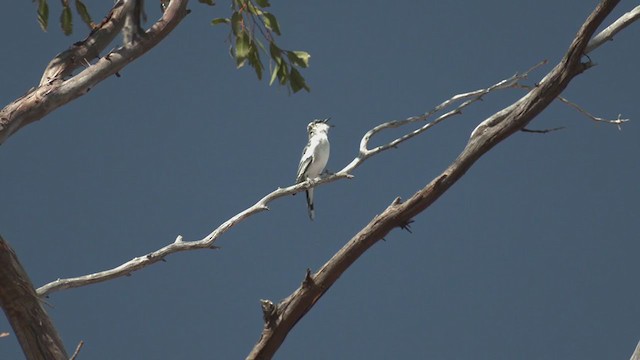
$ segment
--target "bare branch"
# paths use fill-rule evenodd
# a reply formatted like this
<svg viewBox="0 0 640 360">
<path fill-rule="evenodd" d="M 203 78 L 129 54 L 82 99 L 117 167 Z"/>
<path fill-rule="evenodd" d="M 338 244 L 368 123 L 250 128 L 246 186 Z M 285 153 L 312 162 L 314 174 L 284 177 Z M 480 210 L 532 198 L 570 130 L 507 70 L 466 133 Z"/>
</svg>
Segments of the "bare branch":
<svg viewBox="0 0 640 360">
<path fill-rule="evenodd" d="M 26 272 L 20 263 L 15 253 L 0 235 L 0 305 L 9 321 L 27 359 L 38 359 L 67 360 L 68 356 L 61 340 L 51 320 L 42 305 Z"/>
<path fill-rule="evenodd" d="M 540 134 L 544 134 L 564 129 L 566 127 L 555 127 L 557 128 L 544 129 L 540 130 L 524 128 L 521 129 L 522 132 L 535 133 Z"/>
<path fill-rule="evenodd" d="M 73 278 L 59 279 L 40 287 L 37 291 L 39 296 L 45 296 L 55 291 L 84 286 L 129 275 L 133 272 L 163 260 L 168 255 L 185 251 L 217 248 L 214 244 L 220 237 L 230 229 L 250 216 L 268 209 L 268 204 L 276 199 L 303 191 L 309 188 L 339 180 L 354 177 L 349 173 L 370 157 L 395 147 L 407 140 L 424 132 L 435 125 L 456 114 L 460 114 L 461 110 L 481 99 L 485 95 L 497 90 L 513 87 L 520 80 L 526 78 L 530 72 L 547 62 L 543 61 L 522 74 L 517 74 L 487 88 L 456 95 L 423 115 L 400 121 L 393 121 L 381 124 L 366 133 L 361 140 L 359 154 L 350 163 L 337 173 L 323 178 L 314 179 L 284 188 L 279 188 L 266 195 L 253 205 L 229 219 L 201 240 L 191 241 L 184 241 L 182 236 L 178 235 L 174 242 L 148 254 L 140 256 L 111 269 Z M 399 127 L 428 119 L 428 118 L 461 100 L 465 100 L 462 104 L 419 128 L 384 145 L 371 149 L 367 149 L 368 143 L 372 136 L 385 129 Z"/>
<path fill-rule="evenodd" d="M 167 256 L 174 253 L 191 250 L 216 248 L 214 244 L 224 233 L 247 218 L 259 212 L 269 209 L 268 204 L 273 200 L 330 182 L 352 177 L 351 172 L 369 158 L 381 152 L 395 147 L 407 140 L 422 133 L 452 116 L 460 114 L 463 109 L 481 99 L 485 95 L 494 91 L 504 89 L 522 86 L 517 82 L 528 77 L 529 73 L 547 63 L 545 59 L 522 74 L 516 74 L 489 87 L 456 95 L 427 112 L 419 116 L 411 117 L 405 120 L 387 122 L 379 125 L 368 131 L 363 137 L 360 143 L 359 154 L 347 165 L 343 169 L 332 175 L 322 178 L 314 179 L 284 188 L 280 188 L 266 195 L 253 205 L 229 219 L 201 240 L 191 241 L 184 241 L 180 235 L 173 243 L 153 252 L 133 259 L 115 268 L 87 275 L 65 279 L 59 279 L 40 287 L 37 291 L 40 296 L 45 296 L 55 291 L 88 285 L 128 275 L 147 266 L 162 260 Z M 371 149 L 368 148 L 369 142 L 374 135 L 385 129 L 395 128 L 421 121 L 425 121 L 432 116 L 452 106 L 459 101 L 463 101 L 462 103 L 419 128 L 389 142 Z M 477 136 L 476 131 L 485 127 L 487 121 L 496 121 L 498 115 L 503 113 L 506 109 L 476 127 L 471 137 Z M 538 87 L 530 92 L 541 91 Z M 581 70 L 587 69 L 586 64 Z"/>
<path fill-rule="evenodd" d="M 75 360 L 79 354 L 79 353 L 82 348 L 84 344 L 84 341 L 81 340 L 78 344 L 74 352 L 69 360 Z"/>
<path fill-rule="evenodd" d="M 588 68 L 588 64 L 581 63 L 581 58 L 588 41 L 601 23 L 617 4 L 619 0 L 604 0 L 596 8 L 582 26 L 562 60 L 544 78 L 539 85 L 513 104 L 495 114 L 483 122 L 473 132 L 466 146 L 456 160 L 440 175 L 404 203 L 397 197 L 381 214 L 376 216 L 320 269 L 314 274 L 289 296 L 276 305 L 277 316 L 270 317 L 276 319 L 276 323 L 266 323 L 259 340 L 246 359 L 271 359 L 292 328 L 303 317 L 346 270 L 353 263 L 376 242 L 382 239 L 394 228 L 401 228 L 411 221 L 413 217 L 423 211 L 435 201 L 466 173 L 477 160 L 501 141 L 524 127 L 550 104 L 567 86 L 572 79 Z"/>
<path fill-rule="evenodd" d="M 351 172 L 368 158 L 378 153 L 395 147 L 401 143 L 409 139 L 422 133 L 441 122 L 453 116 L 461 114 L 463 109 L 483 98 L 483 96 L 492 92 L 498 90 L 516 87 L 519 81 L 527 78 L 530 72 L 546 64 L 547 60 L 543 60 L 528 70 L 521 74 L 516 74 L 495 84 L 490 87 L 456 95 L 440 104 L 429 111 L 421 115 L 408 118 L 404 120 L 391 121 L 379 125 L 368 131 L 360 141 L 359 155 L 335 175 L 346 174 Z M 457 102 L 464 100 L 465 101 L 452 110 L 450 110 L 419 128 L 391 141 L 386 144 L 378 146 L 372 149 L 368 149 L 369 142 L 374 135 L 386 129 L 396 128 L 417 122 L 422 122 L 439 112 L 450 107 Z"/>
<path fill-rule="evenodd" d="M 42 76 L 39 86 L 43 85 L 56 80 L 61 80 L 71 76 L 73 71 L 97 58 L 102 51 L 109 45 L 120 32 L 124 24 L 126 15 L 133 10 L 134 2 L 130 1 L 119 0 L 115 4 L 107 16 L 93 29 L 85 40 L 75 43 L 68 49 L 59 54 L 49 63 Z"/>
<path fill-rule="evenodd" d="M 589 53 L 597 48 L 607 41 L 613 40 L 613 36 L 637 20 L 640 16 L 640 6 L 637 6 L 632 10 L 626 13 L 619 18 L 609 26 L 602 31 L 591 39 L 585 50 L 585 54 Z"/>
<path fill-rule="evenodd" d="M 621 130 L 624 123 L 631 120 L 627 118 L 622 119 L 619 113 L 617 119 L 607 119 L 595 116 L 590 113 L 577 104 L 570 101 L 562 96 L 558 96 L 556 99 L 568 105 L 579 112 L 584 115 L 588 118 L 596 122 L 601 122 L 614 125 L 617 125 L 618 129 Z M 533 87 L 525 85 L 519 84 L 518 83 L 518 87 L 524 89 L 531 90 Z"/>
<path fill-rule="evenodd" d="M 639 341 L 630 359 L 631 360 L 640 360 L 640 341 Z"/>
<path fill-rule="evenodd" d="M 113 75 L 154 47 L 172 31 L 187 14 L 186 6 L 189 0 L 172 0 L 161 18 L 145 32 L 145 36 L 134 42 L 130 42 L 100 58 L 96 63 L 85 68 L 78 74 L 71 76 L 74 71 L 85 66 L 98 56 L 98 53 L 104 49 L 121 28 L 128 11 L 132 11 L 135 0 L 119 0 L 98 28 L 91 33 L 87 39 L 74 45 L 69 49 L 54 58 L 45 71 L 39 86 L 0 110 L 0 144 L 22 127 L 40 119 L 49 113 L 69 102 L 85 94 L 94 86 Z"/>
<path fill-rule="evenodd" d="M 578 105 L 572 102 L 561 96 L 558 96 L 557 99 L 573 108 L 594 121 L 617 125 L 617 126 L 620 131 L 623 123 L 624 123 L 630 120 L 628 118 L 622 119 L 619 113 L 617 119 L 612 120 L 594 116 L 590 113 L 582 108 Z"/>
</svg>

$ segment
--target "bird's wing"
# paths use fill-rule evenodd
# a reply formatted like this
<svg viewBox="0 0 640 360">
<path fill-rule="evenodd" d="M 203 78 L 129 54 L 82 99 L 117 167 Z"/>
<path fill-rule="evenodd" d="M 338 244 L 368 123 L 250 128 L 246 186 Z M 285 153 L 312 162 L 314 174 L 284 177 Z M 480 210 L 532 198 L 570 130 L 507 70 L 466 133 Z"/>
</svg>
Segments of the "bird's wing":
<svg viewBox="0 0 640 360">
<path fill-rule="evenodd" d="M 312 161 L 313 157 L 312 153 L 307 154 L 308 147 L 304 147 L 306 148 L 303 151 L 302 158 L 301 158 L 296 177 L 296 183 L 299 183 L 306 180 L 305 178 L 305 174 Z"/>
</svg>

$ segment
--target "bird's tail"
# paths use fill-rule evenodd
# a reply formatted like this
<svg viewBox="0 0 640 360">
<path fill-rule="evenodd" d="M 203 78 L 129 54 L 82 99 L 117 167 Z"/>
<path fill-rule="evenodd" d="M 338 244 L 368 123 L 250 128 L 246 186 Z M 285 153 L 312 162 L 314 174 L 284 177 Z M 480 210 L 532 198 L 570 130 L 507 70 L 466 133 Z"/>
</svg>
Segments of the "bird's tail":
<svg viewBox="0 0 640 360">
<path fill-rule="evenodd" d="M 308 207 L 309 218 L 313 221 L 315 217 L 314 205 L 313 198 L 313 188 L 306 190 L 306 195 Z"/>
</svg>

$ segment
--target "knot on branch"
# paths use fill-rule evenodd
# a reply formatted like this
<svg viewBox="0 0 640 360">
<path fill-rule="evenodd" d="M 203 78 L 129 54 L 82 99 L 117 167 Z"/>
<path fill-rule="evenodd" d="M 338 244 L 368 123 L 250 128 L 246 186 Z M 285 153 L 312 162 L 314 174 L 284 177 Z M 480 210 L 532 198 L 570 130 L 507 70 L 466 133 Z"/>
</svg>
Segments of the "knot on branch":
<svg viewBox="0 0 640 360">
<path fill-rule="evenodd" d="M 302 283 L 302 288 L 309 288 L 315 285 L 314 281 L 311 274 L 311 271 L 308 267 L 306 271 L 305 277 Z"/>
<path fill-rule="evenodd" d="M 261 306 L 263 314 L 263 317 L 266 327 L 271 328 L 275 326 L 277 319 L 278 306 L 271 301 L 270 300 L 260 299 Z"/>
</svg>

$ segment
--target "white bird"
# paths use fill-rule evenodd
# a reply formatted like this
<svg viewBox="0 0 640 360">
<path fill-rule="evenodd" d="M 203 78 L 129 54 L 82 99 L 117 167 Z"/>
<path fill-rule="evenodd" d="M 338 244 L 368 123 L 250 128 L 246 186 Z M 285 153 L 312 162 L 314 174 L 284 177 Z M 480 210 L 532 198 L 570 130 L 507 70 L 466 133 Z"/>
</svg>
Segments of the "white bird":
<svg viewBox="0 0 640 360">
<path fill-rule="evenodd" d="M 328 138 L 328 131 L 331 126 L 327 124 L 328 119 L 318 119 L 311 122 L 307 125 L 308 137 L 308 142 L 303 151 L 299 165 L 296 178 L 296 184 L 303 182 L 309 179 L 315 179 L 323 172 L 328 161 L 330 153 L 330 144 Z M 309 216 L 312 221 L 315 216 L 313 197 L 313 188 L 309 188 L 306 192 Z"/>
</svg>

